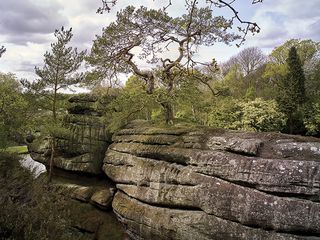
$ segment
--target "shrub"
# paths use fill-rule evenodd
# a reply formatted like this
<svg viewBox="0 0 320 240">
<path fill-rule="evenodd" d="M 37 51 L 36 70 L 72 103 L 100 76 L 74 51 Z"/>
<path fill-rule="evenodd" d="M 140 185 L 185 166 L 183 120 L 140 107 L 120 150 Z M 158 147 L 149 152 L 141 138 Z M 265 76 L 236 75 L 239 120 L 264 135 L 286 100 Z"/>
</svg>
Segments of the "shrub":
<svg viewBox="0 0 320 240">
<path fill-rule="evenodd" d="M 5 152 L 0 152 L 0 235 L 5 239 L 24 239 L 28 240 L 39 239 L 69 239 L 70 235 L 67 230 L 69 225 L 67 206 L 67 199 L 60 193 L 61 189 L 45 184 L 44 185 L 45 178 L 34 179 L 32 173 L 20 166 L 18 156 L 14 154 Z"/>
</svg>

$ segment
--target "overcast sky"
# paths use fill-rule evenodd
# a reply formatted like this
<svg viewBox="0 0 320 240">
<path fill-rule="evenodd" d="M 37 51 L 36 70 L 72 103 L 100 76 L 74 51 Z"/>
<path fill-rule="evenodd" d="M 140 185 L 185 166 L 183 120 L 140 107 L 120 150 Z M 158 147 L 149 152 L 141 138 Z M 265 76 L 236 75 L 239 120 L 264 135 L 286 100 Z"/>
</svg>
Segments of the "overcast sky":
<svg viewBox="0 0 320 240">
<path fill-rule="evenodd" d="M 120 0 L 112 12 L 101 15 L 95 13 L 100 4 L 100 0 L 0 0 L 0 46 L 4 45 L 8 51 L 0 59 L 0 72 L 13 72 L 20 78 L 26 78 L 30 80 L 35 79 L 34 66 L 43 66 L 43 54 L 50 49 L 50 45 L 55 39 L 53 35 L 54 30 L 64 26 L 73 28 L 74 35 L 72 45 L 81 50 L 86 49 L 90 50 L 95 35 L 100 34 L 103 27 L 115 19 L 115 12 L 129 3 L 137 6 L 141 5 L 157 7 L 166 0 Z M 251 46 L 258 46 L 268 53 L 275 47 L 292 38 L 309 39 L 320 42 L 320 0 L 264 0 L 263 4 L 250 5 L 251 0 L 238 0 L 238 7 L 241 17 L 258 23 L 261 28 L 261 33 L 253 37 L 248 37 L 246 44 L 239 49 L 235 45 L 229 46 L 218 44 L 216 46 L 204 49 L 200 49 L 199 56 L 205 60 L 215 58 L 220 62 L 224 61 L 244 48 Z M 179 4 L 170 9 L 170 14 L 178 14 L 183 6 L 183 0 L 179 0 Z"/>
</svg>

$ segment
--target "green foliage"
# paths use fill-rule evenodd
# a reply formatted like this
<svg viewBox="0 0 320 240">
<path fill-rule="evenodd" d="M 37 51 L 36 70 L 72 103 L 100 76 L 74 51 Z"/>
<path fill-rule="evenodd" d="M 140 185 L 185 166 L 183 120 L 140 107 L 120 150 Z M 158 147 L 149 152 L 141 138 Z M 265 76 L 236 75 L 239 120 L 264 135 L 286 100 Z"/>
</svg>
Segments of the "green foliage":
<svg viewBox="0 0 320 240">
<path fill-rule="evenodd" d="M 0 73 L 0 149 L 8 145 L 10 140 L 14 140 L 15 136 L 20 134 L 23 130 L 26 123 L 25 115 L 27 107 L 27 103 L 21 92 L 21 86 L 20 84 L 13 74 L 7 73 L 9 74 Z"/>
<path fill-rule="evenodd" d="M 175 100 L 173 104 L 175 109 L 177 109 L 175 114 L 175 118 L 180 121 L 188 122 L 196 124 L 200 124 L 204 125 L 207 123 L 208 113 L 212 99 L 212 93 L 206 89 L 201 89 L 198 82 L 194 80 L 192 75 L 188 75 L 180 82 L 179 87 L 176 88 L 175 93 Z"/>
<path fill-rule="evenodd" d="M 28 153 L 28 149 L 26 145 L 22 146 L 13 146 L 6 148 L 6 151 L 12 153 L 20 154 L 24 154 Z"/>
<path fill-rule="evenodd" d="M 301 62 L 302 66 L 307 62 L 314 56 L 316 52 L 320 50 L 320 43 L 312 41 L 313 40 L 304 40 L 292 39 L 285 42 L 285 43 L 278 47 L 274 49 L 270 55 L 272 62 L 280 65 L 285 64 L 287 63 L 287 59 L 289 55 L 289 52 L 292 47 L 296 47 L 297 53 Z"/>
<path fill-rule="evenodd" d="M 307 134 L 310 135 L 320 136 L 320 102 L 319 100 L 315 102 L 313 102 L 310 104 L 306 105 L 305 110 L 305 112 L 304 123 L 307 130 Z"/>
<path fill-rule="evenodd" d="M 127 81 L 125 87 L 117 94 L 120 94 L 106 106 L 105 120 L 106 124 L 111 132 L 113 132 L 129 122 L 135 119 L 144 119 L 151 120 L 152 116 L 152 111 L 156 112 L 159 107 L 154 98 L 154 95 L 147 94 L 144 88 L 144 85 L 141 79 L 136 76 L 131 76 Z"/>
<path fill-rule="evenodd" d="M 242 108 L 241 121 L 242 129 L 250 131 L 281 131 L 284 126 L 286 122 L 286 118 L 284 114 L 280 111 L 277 104 L 275 100 L 263 100 L 260 98 L 255 99 L 255 100 L 242 103 L 240 105 Z"/>
<path fill-rule="evenodd" d="M 19 159 L 16 155 L 4 152 L 0 152 L 0 236 L 4 239 L 21 239 L 25 240 L 42 239 L 72 239 L 68 230 L 70 226 L 68 208 L 68 203 L 65 196 L 61 194 L 59 189 L 44 184 L 42 178 L 35 179 L 32 173 L 28 170 L 21 167 L 19 163 Z"/>
<path fill-rule="evenodd" d="M 320 80 L 319 82 L 320 76 L 320 52 L 318 52 L 318 54 L 307 63 L 304 68 L 306 75 L 306 82 L 305 84 L 307 97 L 312 101 L 316 101 L 320 100 Z"/>
<path fill-rule="evenodd" d="M 245 95 L 249 86 L 249 83 L 245 81 L 245 79 L 243 75 L 239 70 L 237 65 L 233 65 L 229 70 L 224 77 L 222 81 L 222 83 L 217 82 L 215 83 L 219 85 L 222 84 L 226 89 L 227 87 L 229 94 L 235 98 L 243 98 Z"/>
<path fill-rule="evenodd" d="M 284 114 L 280 112 L 276 102 L 273 100 L 263 100 L 259 98 L 251 101 L 245 102 L 240 102 L 232 98 L 225 98 L 219 100 L 213 105 L 209 115 L 209 126 L 213 126 L 219 128 L 224 128 L 236 130 L 257 131 L 280 131 L 283 127 L 285 125 L 286 119 Z"/>
<path fill-rule="evenodd" d="M 84 58 L 86 52 L 84 51 L 78 53 L 77 48 L 67 47 L 67 45 L 70 41 L 73 35 L 72 32 L 72 28 L 65 30 L 62 26 L 61 30 L 56 30 L 54 35 L 57 39 L 57 42 L 51 44 L 52 52 L 46 52 L 44 55 L 44 64 L 43 68 L 35 67 L 35 72 L 40 78 L 31 83 L 24 81 L 24 85 L 31 91 L 34 92 L 44 98 L 47 98 L 50 104 L 50 109 L 53 115 L 53 119 L 56 120 L 58 96 L 58 91 L 62 89 L 67 89 L 76 84 L 80 83 L 84 77 L 82 74 L 74 74 L 79 68 Z"/>
<path fill-rule="evenodd" d="M 231 98 L 225 98 L 217 100 L 213 103 L 211 107 L 211 111 L 209 112 L 208 121 L 208 125 L 211 126 L 218 128 L 224 128 L 236 130 L 237 129 L 241 129 L 241 107 L 238 100 Z"/>
</svg>

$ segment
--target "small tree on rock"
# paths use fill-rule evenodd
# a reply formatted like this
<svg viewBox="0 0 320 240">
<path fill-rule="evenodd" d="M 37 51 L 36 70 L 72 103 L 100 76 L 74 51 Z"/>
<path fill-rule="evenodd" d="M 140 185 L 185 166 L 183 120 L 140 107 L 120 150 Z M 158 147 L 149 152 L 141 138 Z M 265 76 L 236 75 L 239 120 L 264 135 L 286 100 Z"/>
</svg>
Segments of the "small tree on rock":
<svg viewBox="0 0 320 240">
<path fill-rule="evenodd" d="M 61 124 L 58 120 L 57 115 L 57 111 L 58 91 L 62 89 L 67 89 L 79 83 L 84 79 L 83 74 L 76 73 L 85 57 L 86 51 L 77 52 L 77 48 L 67 47 L 73 35 L 72 32 L 72 28 L 65 30 L 63 26 L 60 30 L 56 30 L 54 35 L 57 39 L 57 42 L 51 44 L 52 52 L 46 52 L 44 55 L 44 64 L 43 68 L 35 67 L 35 71 L 39 78 L 35 82 L 31 83 L 24 81 L 24 85 L 30 90 L 34 92 L 38 95 L 46 98 L 49 100 L 52 113 L 52 120 L 48 121 L 45 127 L 50 147 L 51 155 L 49 161 L 49 181 L 51 181 L 56 144 L 56 138 L 63 129 L 61 128 Z"/>
</svg>

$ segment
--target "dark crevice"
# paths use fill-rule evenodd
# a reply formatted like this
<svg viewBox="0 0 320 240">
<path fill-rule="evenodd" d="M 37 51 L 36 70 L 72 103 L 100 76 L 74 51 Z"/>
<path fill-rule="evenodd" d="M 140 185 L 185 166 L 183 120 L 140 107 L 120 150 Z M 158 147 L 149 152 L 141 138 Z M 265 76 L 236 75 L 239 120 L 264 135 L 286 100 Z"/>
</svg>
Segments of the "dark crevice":
<svg viewBox="0 0 320 240">
<path fill-rule="evenodd" d="M 175 143 L 167 143 L 151 142 L 146 141 L 132 140 L 127 140 L 123 141 L 124 140 L 120 141 L 116 141 L 113 143 L 137 143 L 145 145 L 149 145 L 156 146 L 154 145 L 163 146 L 170 146 L 174 144 Z"/>
<path fill-rule="evenodd" d="M 137 153 L 128 151 L 120 150 L 115 149 L 111 147 L 109 147 L 109 149 L 116 152 L 121 153 L 132 155 L 137 157 L 141 157 L 151 159 L 149 160 L 162 161 L 168 163 L 175 163 L 182 166 L 188 166 L 187 162 L 190 160 L 187 157 L 181 156 L 180 156 L 179 160 L 175 158 L 166 158 L 166 156 L 161 153 Z"/>
<path fill-rule="evenodd" d="M 124 182 L 117 182 L 117 184 L 127 185 L 141 187 L 151 187 L 149 186 L 153 183 L 160 184 L 179 186 L 190 187 L 194 187 L 198 185 L 196 184 L 180 183 L 174 182 L 176 181 L 168 182 L 163 181 L 157 182 L 153 182 L 147 181 L 139 182 L 139 183 L 131 181 L 126 181 Z"/>
<path fill-rule="evenodd" d="M 79 226 L 72 226 L 73 228 L 80 232 L 84 234 L 90 234 L 90 235 L 95 233 L 91 231 L 90 231 Z"/>
<path fill-rule="evenodd" d="M 131 164 L 121 163 L 113 163 L 105 162 L 102 164 L 106 165 L 110 165 L 118 167 L 119 166 L 133 167 L 135 166 Z"/>
<path fill-rule="evenodd" d="M 166 209 L 177 210 L 186 211 L 190 211 L 203 212 L 202 208 L 189 206 L 178 205 L 160 204 L 147 202 L 143 200 L 136 198 L 133 196 L 129 195 L 125 192 L 120 189 L 118 189 L 118 191 L 135 200 L 144 204 L 148 205 L 152 207 L 156 207 Z"/>
<path fill-rule="evenodd" d="M 278 192 L 265 190 L 257 189 L 258 190 L 267 194 L 275 196 L 284 198 L 288 198 L 300 200 L 306 200 L 311 201 L 317 203 L 319 203 L 320 201 L 320 195 L 311 195 L 299 193 L 294 193 Z"/>
<path fill-rule="evenodd" d="M 119 131 L 121 132 L 116 133 L 116 136 L 123 136 L 130 135 L 128 136 L 137 135 L 152 136 L 159 135 L 164 136 L 162 135 L 177 136 L 182 136 L 188 133 L 189 132 L 173 133 L 175 132 L 168 133 L 170 132 L 161 132 L 147 133 L 143 131 L 139 132 L 123 132 Z M 128 130 L 127 128 L 126 130 Z"/>
<path fill-rule="evenodd" d="M 241 151 L 234 150 L 227 147 L 223 148 L 223 150 L 225 150 L 227 152 L 232 153 L 243 156 L 250 157 L 257 157 L 258 155 L 258 153 L 248 153 Z"/>
</svg>

